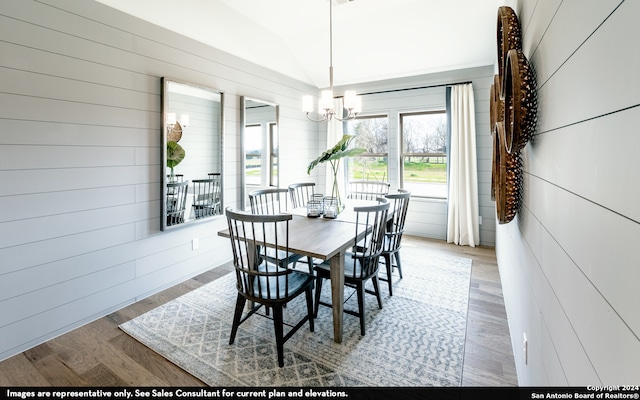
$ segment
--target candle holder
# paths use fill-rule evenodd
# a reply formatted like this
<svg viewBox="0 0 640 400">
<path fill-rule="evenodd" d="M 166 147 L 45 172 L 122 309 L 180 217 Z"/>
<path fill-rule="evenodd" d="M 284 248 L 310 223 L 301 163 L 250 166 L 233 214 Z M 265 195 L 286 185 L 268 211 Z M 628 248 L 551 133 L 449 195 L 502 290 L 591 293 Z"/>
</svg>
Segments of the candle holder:
<svg viewBox="0 0 640 400">
<path fill-rule="evenodd" d="M 324 203 L 323 198 L 324 200 L 324 195 L 322 194 L 312 194 L 310 201 L 315 201 L 319 203 L 320 203 L 320 215 L 323 215 L 324 213 Z"/>
<path fill-rule="evenodd" d="M 307 203 L 307 216 L 310 217 L 319 217 L 323 214 L 321 213 L 322 207 L 322 202 L 315 200 L 309 200 Z"/>
<path fill-rule="evenodd" d="M 326 197 L 325 197 L 323 201 L 324 205 L 324 218 L 328 218 L 333 219 L 337 218 L 339 211 L 339 207 L 338 198 L 334 197 L 328 197 L 330 196 Z"/>
</svg>

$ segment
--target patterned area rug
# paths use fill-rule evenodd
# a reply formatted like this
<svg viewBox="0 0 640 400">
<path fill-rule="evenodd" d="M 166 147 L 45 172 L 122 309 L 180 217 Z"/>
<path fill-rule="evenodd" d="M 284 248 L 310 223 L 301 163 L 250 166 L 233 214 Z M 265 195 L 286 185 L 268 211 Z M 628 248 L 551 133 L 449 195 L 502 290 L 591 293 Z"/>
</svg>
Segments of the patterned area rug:
<svg viewBox="0 0 640 400">
<path fill-rule="evenodd" d="M 332 310 L 321 305 L 315 324 L 315 333 L 310 333 L 306 324 L 285 344 L 285 368 L 277 367 L 273 321 L 263 314 L 253 316 L 240 326 L 234 345 L 228 344 L 236 296 L 235 274 L 231 273 L 121 325 L 122 330 L 210 386 L 299 386 L 313 387 L 326 386 L 381 386 L 385 387 L 410 386 L 459 386 L 461 382 L 468 304 L 471 259 L 425 254 L 403 246 L 402 257 L 404 278 L 400 280 L 395 272 L 393 297 L 389 297 L 386 282 L 381 282 L 383 309 L 378 309 L 375 296 L 366 295 L 366 336 L 360 336 L 358 318 L 345 313 L 343 344 L 333 342 Z M 306 311 L 303 295 L 285 308 L 285 318 L 295 323 Z M 345 308 L 357 310 L 357 302 L 352 289 L 345 288 Z M 325 282 L 322 295 L 325 301 L 330 302 L 330 283 Z"/>
</svg>

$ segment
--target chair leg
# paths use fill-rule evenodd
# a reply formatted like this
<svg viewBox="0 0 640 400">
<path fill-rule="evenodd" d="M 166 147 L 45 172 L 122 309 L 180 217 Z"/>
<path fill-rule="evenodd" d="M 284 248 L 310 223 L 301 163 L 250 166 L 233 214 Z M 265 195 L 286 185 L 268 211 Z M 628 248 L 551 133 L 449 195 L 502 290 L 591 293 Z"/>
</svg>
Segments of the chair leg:
<svg viewBox="0 0 640 400">
<path fill-rule="evenodd" d="M 283 310 L 281 305 L 273 306 L 273 318 L 275 331 L 277 352 L 278 364 L 281 369 L 284 365 L 284 355 L 283 357 L 284 349 L 284 338 L 283 329 L 284 331 L 283 322 Z"/>
<path fill-rule="evenodd" d="M 317 318 L 319 307 L 320 301 L 320 297 L 322 286 L 323 277 L 317 276 L 316 279 L 315 297 L 314 312 L 314 318 Z"/>
<path fill-rule="evenodd" d="M 308 316 L 309 322 L 310 332 L 314 332 L 314 316 L 313 299 L 312 288 L 310 285 L 306 290 L 306 296 L 307 306 Z"/>
<path fill-rule="evenodd" d="M 363 337 L 365 334 L 365 315 L 364 300 L 365 294 L 364 281 L 359 281 L 356 286 L 358 304 L 361 334 Z"/>
<path fill-rule="evenodd" d="M 374 275 L 372 278 L 372 282 L 374 287 L 374 291 L 377 299 L 379 308 L 381 309 L 383 308 L 380 294 L 378 277 Z"/>
<path fill-rule="evenodd" d="M 397 251 L 395 252 L 396 264 L 399 274 L 401 280 L 403 278 L 401 264 L 399 251 Z"/>
<path fill-rule="evenodd" d="M 246 298 L 239 293 L 237 296 L 236 306 L 232 325 L 232 329 L 229 344 L 233 344 L 234 343 L 237 332 L 246 302 Z"/>
<path fill-rule="evenodd" d="M 388 287 L 389 291 L 389 296 L 392 296 L 392 262 L 390 253 L 386 253 L 382 255 L 384 257 L 387 276 Z"/>
</svg>

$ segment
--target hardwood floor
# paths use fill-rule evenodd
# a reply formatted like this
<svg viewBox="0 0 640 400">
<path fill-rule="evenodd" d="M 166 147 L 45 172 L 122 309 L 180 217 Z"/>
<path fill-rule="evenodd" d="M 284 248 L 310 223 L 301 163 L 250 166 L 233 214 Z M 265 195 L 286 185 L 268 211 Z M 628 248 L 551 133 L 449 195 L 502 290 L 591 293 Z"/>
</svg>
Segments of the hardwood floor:
<svg viewBox="0 0 640 400">
<path fill-rule="evenodd" d="M 232 270 L 232 266 L 228 264 L 209 271 L 77 329 L 8 359 L 0 362 L 0 386 L 205 386 L 202 382 L 155 353 L 120 330 L 118 325 L 215 279 Z M 457 246 L 441 241 L 405 236 L 402 241 L 424 250 L 425 254 L 435 252 L 473 259 L 462 386 L 517 386 L 517 378 L 494 248 Z"/>
</svg>

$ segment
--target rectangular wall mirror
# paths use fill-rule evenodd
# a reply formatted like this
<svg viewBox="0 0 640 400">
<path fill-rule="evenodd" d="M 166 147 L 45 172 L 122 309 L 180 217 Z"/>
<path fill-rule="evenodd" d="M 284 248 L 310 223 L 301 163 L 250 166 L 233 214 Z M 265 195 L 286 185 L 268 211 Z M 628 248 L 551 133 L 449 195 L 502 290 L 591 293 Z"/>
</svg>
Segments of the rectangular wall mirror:
<svg viewBox="0 0 640 400">
<path fill-rule="evenodd" d="M 279 136 L 278 132 L 279 122 L 279 105 L 261 100 L 243 96 L 241 100 L 241 135 L 242 155 L 241 159 L 242 181 L 242 208 L 249 207 L 248 194 L 252 191 L 260 188 L 279 187 Z"/>
<path fill-rule="evenodd" d="M 223 211 L 223 156 L 224 152 L 223 141 L 223 91 L 166 78 L 162 78 L 162 117 L 163 134 L 162 159 L 162 206 L 161 225 L 163 230 L 175 228 L 221 215 Z"/>
</svg>

